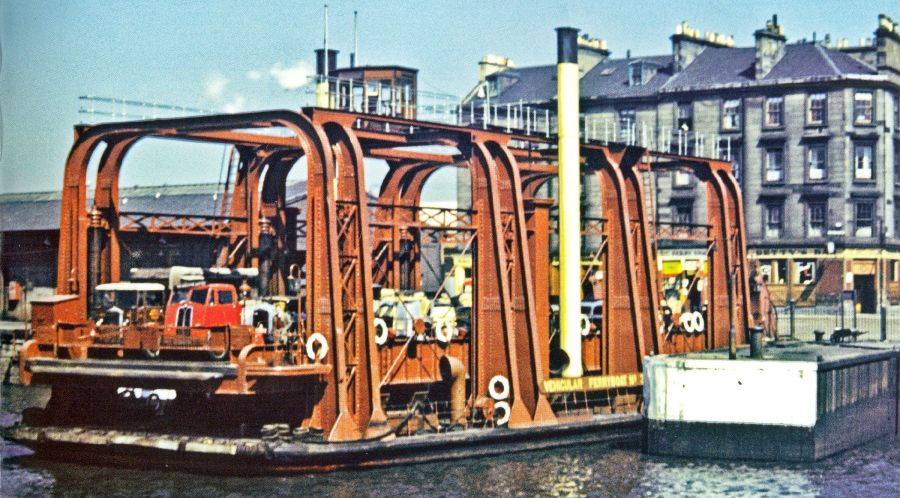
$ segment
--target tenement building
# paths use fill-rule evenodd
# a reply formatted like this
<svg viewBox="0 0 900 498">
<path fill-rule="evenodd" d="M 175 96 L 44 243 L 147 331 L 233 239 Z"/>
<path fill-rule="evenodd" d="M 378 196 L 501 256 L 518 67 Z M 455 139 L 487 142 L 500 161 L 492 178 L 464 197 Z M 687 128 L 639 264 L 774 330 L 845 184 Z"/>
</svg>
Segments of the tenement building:
<svg viewBox="0 0 900 498">
<path fill-rule="evenodd" d="M 654 149 L 730 160 L 743 189 L 749 252 L 775 301 L 781 304 L 792 298 L 801 306 L 834 300 L 845 291 L 853 291 L 860 311 L 873 313 L 879 304 L 900 302 L 900 37 L 898 24 L 881 14 L 873 38 L 863 38 L 857 47 L 828 36 L 789 43 L 776 15 L 754 34 L 754 47 L 735 47 L 732 37 L 698 31 L 682 22 L 671 37 L 672 54 L 613 58 L 604 41 L 581 37 L 580 47 L 582 129 L 586 139 L 632 143 Z M 556 104 L 555 65 L 516 68 L 508 59 L 491 55 L 480 62 L 480 82 L 464 105 L 547 107 L 551 113 Z M 705 218 L 703 194 L 685 176 L 656 177 L 658 223 L 688 223 Z M 583 210 L 589 216 L 596 211 L 600 196 L 586 185 Z M 461 198 L 468 188 L 460 186 Z"/>
</svg>

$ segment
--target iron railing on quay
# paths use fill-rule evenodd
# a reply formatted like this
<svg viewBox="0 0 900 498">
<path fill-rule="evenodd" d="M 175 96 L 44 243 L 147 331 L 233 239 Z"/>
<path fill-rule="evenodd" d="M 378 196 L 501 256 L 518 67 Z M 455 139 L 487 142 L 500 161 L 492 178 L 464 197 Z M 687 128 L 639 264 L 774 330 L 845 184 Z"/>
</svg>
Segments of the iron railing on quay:
<svg viewBox="0 0 900 498">
<path fill-rule="evenodd" d="M 776 307 L 777 325 L 779 336 L 783 338 L 792 338 L 803 341 L 817 340 L 816 333 L 820 333 L 819 339 L 824 340 L 839 339 L 842 335 L 845 340 L 888 341 L 900 341 L 900 304 L 892 304 L 878 307 L 874 310 L 862 310 L 853 301 L 823 300 L 811 306 L 802 306 L 791 300 L 786 305 Z M 834 333 L 839 330 L 846 330 L 850 333 L 836 334 Z"/>
</svg>

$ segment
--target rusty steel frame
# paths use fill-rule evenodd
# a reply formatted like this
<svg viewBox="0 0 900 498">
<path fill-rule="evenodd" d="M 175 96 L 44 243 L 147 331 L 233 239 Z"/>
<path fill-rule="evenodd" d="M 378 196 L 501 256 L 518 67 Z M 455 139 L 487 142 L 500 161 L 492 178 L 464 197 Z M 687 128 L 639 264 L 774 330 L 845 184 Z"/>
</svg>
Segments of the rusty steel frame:
<svg viewBox="0 0 900 498">
<path fill-rule="evenodd" d="M 324 334 L 331 347 L 316 374 L 322 394 L 305 425 L 324 429 L 327 440 L 353 440 L 371 436 L 387 423 L 380 393 L 384 377 L 374 339 L 373 285 L 413 289 L 421 287 L 419 252 L 422 230 L 444 231 L 460 244 L 474 236 L 473 279 L 473 327 L 467 348 L 451 347 L 468 362 L 471 401 L 487 397 L 489 380 L 500 374 L 510 382 L 511 428 L 556 421 L 541 382 L 549 377 L 549 201 L 536 196 L 541 185 L 557 174 L 554 142 L 544 138 L 308 107 L 301 112 L 271 111 L 99 125 L 79 128 L 66 166 L 63 192 L 57 293 L 76 295 L 79 313 L 65 318 L 73 323 L 87 319 L 89 289 L 98 283 L 120 280 L 120 232 L 135 230 L 228 238 L 219 260 L 229 266 L 260 267 L 262 292 L 284 290 L 287 226 L 285 183 L 291 167 L 304 155 L 307 161 L 307 199 L 306 312 L 305 334 Z M 717 348 L 726 343 L 729 324 L 745 331 L 749 325 L 745 235 L 740 192 L 726 162 L 657 154 L 635 147 L 582 144 L 583 174 L 600 185 L 603 201 L 606 302 L 596 372 L 603 374 L 640 372 L 642 357 L 671 350 L 659 333 L 660 311 L 652 214 L 647 211 L 641 175 L 655 169 L 686 168 L 707 184 L 710 239 L 716 248 L 711 259 L 710 331 L 695 348 Z M 119 210 L 118 180 L 124 157 L 137 142 L 148 137 L 231 144 L 240 158 L 227 216 L 174 217 L 161 213 L 130 213 Z M 421 193 L 430 176 L 444 166 L 469 169 L 472 187 L 472 209 L 443 224 L 421 219 Z M 365 157 L 385 159 L 390 167 L 375 203 L 369 203 L 364 188 Z M 98 168 L 94 206 L 87 208 L 87 164 L 100 143 L 107 143 Z M 294 133 L 290 138 L 252 133 L 249 129 L 283 127 Z M 442 145 L 456 148 L 454 153 L 419 152 L 409 146 Z"/>
</svg>

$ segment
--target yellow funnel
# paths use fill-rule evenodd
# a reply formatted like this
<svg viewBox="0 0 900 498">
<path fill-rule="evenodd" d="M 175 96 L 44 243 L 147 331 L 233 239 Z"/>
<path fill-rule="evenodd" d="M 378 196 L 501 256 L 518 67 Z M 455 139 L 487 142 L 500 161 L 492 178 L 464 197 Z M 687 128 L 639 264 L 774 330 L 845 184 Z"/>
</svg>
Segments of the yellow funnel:
<svg viewBox="0 0 900 498">
<path fill-rule="evenodd" d="M 558 44 L 558 64 L 557 69 L 558 91 L 558 105 L 557 118 L 558 122 L 559 188 L 559 250 L 560 272 L 560 344 L 563 351 L 567 354 L 569 361 L 562 373 L 564 377 L 573 378 L 583 376 L 580 323 L 581 305 L 580 272 L 581 240 L 580 195 L 579 77 L 577 41 L 578 30 L 573 28 L 557 28 Z"/>
</svg>

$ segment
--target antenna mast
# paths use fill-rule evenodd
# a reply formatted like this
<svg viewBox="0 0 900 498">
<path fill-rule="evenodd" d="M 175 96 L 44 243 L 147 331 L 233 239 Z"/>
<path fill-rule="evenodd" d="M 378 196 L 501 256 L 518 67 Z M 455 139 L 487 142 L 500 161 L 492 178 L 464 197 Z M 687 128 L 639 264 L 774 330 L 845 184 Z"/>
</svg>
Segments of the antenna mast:
<svg viewBox="0 0 900 498">
<path fill-rule="evenodd" d="M 324 18 L 323 43 L 325 62 L 325 74 L 327 74 L 329 63 L 328 40 L 328 5 L 324 3 Z"/>
<path fill-rule="evenodd" d="M 357 11 L 354 11 L 353 31 L 354 43 L 354 49 L 353 53 L 351 57 L 351 67 L 355 67 L 358 60 L 358 54 L 359 46 L 358 42 L 357 19 Z"/>
</svg>

